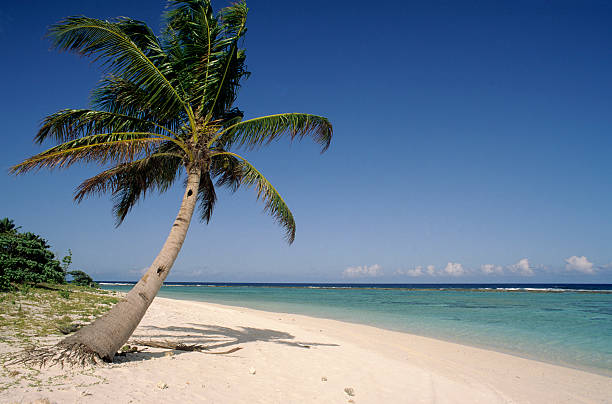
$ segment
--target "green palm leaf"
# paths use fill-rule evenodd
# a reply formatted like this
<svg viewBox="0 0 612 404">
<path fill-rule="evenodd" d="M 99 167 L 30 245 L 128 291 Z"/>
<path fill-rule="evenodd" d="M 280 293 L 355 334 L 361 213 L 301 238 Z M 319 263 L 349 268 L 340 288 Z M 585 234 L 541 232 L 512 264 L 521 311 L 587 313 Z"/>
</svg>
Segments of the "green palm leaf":
<svg viewBox="0 0 612 404">
<path fill-rule="evenodd" d="M 264 203 L 264 212 L 270 213 L 280 225 L 285 228 L 285 235 L 289 244 L 293 243 L 295 237 L 296 225 L 292 214 L 282 197 L 269 181 L 251 164 L 245 158 L 234 153 L 226 152 L 222 152 L 215 155 L 214 157 L 225 155 L 231 156 L 240 160 L 239 168 L 240 172 L 238 179 L 239 183 L 248 187 L 254 187 L 256 191 L 258 200 L 262 199 Z"/>
<path fill-rule="evenodd" d="M 241 1 L 223 9 L 219 13 L 220 18 L 226 37 L 226 41 L 229 46 L 227 53 L 218 59 L 222 61 L 222 71 L 217 72 L 216 93 L 210 104 L 202 103 L 208 108 L 207 121 L 216 117 L 218 112 L 222 112 L 231 106 L 235 99 L 240 79 L 248 74 L 244 68 L 244 62 L 245 56 L 244 52 L 238 49 L 238 40 L 243 36 L 246 31 L 245 27 L 248 10 L 244 1 Z"/>
<path fill-rule="evenodd" d="M 184 107 L 182 98 L 170 82 L 171 64 L 163 62 L 162 54 L 160 46 L 153 36 L 147 36 L 147 40 L 143 40 L 144 30 L 139 30 L 140 35 L 136 41 L 145 48 L 141 49 L 130 36 L 134 37 L 135 24 L 133 20 L 104 21 L 82 16 L 74 16 L 67 18 L 52 26 L 49 31 L 54 46 L 59 49 L 73 51 L 82 56 L 92 56 L 96 60 L 101 60 L 106 67 L 113 75 L 125 78 L 144 90 L 148 96 L 150 103 L 166 109 L 177 112 Z"/>
<path fill-rule="evenodd" d="M 214 155 L 211 162 L 210 173 L 213 178 L 216 178 L 216 185 L 220 187 L 227 187 L 233 192 L 237 191 L 240 185 L 243 171 L 242 162 L 241 160 L 221 150 L 219 154 Z"/>
<path fill-rule="evenodd" d="M 120 164 L 102 172 L 97 175 L 86 180 L 77 187 L 74 198 L 76 202 L 80 202 L 89 195 L 100 194 L 108 192 L 112 193 L 114 202 L 113 211 L 117 221 L 117 226 L 122 223 L 128 213 L 140 198 L 144 198 L 149 191 L 165 192 L 174 182 L 181 172 L 181 156 L 166 152 L 159 152 L 148 157 L 127 163 Z"/>
<path fill-rule="evenodd" d="M 72 140 L 54 147 L 34 156 L 11 168 L 12 173 L 19 174 L 36 169 L 45 168 L 66 168 L 77 162 L 90 162 L 94 161 L 103 164 L 109 162 L 120 163 L 132 161 L 140 156 L 147 156 L 153 154 L 159 144 L 165 140 L 159 137 L 151 137 L 155 133 L 118 133 L 94 135 Z"/>
<path fill-rule="evenodd" d="M 65 142 L 96 133 L 129 132 L 149 132 L 161 134 L 165 133 L 169 136 L 173 135 L 168 129 L 154 122 L 132 116 L 112 112 L 89 110 L 91 109 L 64 109 L 50 115 L 43 120 L 42 125 L 35 138 L 36 142 L 41 143 L 48 138 L 59 142 Z"/>
<path fill-rule="evenodd" d="M 301 139 L 305 136 L 311 136 L 316 143 L 322 145 L 322 153 L 328 148 L 332 138 L 333 130 L 332 125 L 326 118 L 314 115 L 298 113 L 286 113 L 261 117 L 240 122 L 232 125 L 223 130 L 218 138 L 218 143 L 228 150 L 231 146 L 242 147 L 253 149 L 268 144 L 277 139 L 284 134 L 288 134 L 292 140 L 297 137 Z"/>
<path fill-rule="evenodd" d="M 216 193 L 213 182 L 209 173 L 205 173 L 201 176 L 198 193 L 200 216 L 201 220 L 207 223 L 210 221 L 212 214 L 217 198 Z"/>
<path fill-rule="evenodd" d="M 103 79 L 98 87 L 92 91 L 91 97 L 93 106 L 99 110 L 126 116 L 149 122 L 155 122 L 155 124 L 166 127 L 170 130 L 175 131 L 181 126 L 185 116 L 185 111 L 178 112 L 159 107 L 158 105 L 152 104 L 146 91 L 134 83 L 121 77 L 109 75 Z"/>
</svg>

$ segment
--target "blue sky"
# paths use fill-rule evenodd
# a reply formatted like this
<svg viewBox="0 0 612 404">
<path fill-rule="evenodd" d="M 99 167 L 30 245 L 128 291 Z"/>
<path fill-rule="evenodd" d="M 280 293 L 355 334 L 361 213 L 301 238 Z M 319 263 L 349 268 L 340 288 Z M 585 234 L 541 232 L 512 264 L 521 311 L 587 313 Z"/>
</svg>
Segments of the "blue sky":
<svg viewBox="0 0 612 404">
<path fill-rule="evenodd" d="M 312 142 L 279 142 L 247 156 L 278 188 L 294 213 L 298 227 L 295 244 L 287 246 L 282 233 L 248 189 L 231 195 L 222 191 L 210 226 L 194 222 L 168 280 L 182 281 L 431 282 L 612 282 L 612 135 L 612 50 L 612 4 L 604 1 L 477 1 L 299 2 L 251 0 L 246 45 L 250 78 L 245 82 L 237 104 L 249 117 L 284 112 L 305 112 L 327 116 L 335 126 L 332 147 L 322 155 Z M 103 19 L 123 15 L 143 20 L 158 30 L 164 1 L 106 1 L 3 2 L 0 6 L 0 42 L 3 48 L 1 109 L 2 125 L 0 216 L 12 217 L 23 229 L 44 235 L 60 256 L 72 249 L 74 268 L 89 272 L 97 279 L 134 280 L 150 264 L 167 235 L 182 196 L 180 187 L 140 203 L 120 228 L 114 228 L 110 197 L 94 198 L 75 206 L 71 194 L 80 181 L 96 173 L 96 166 L 75 166 L 68 170 L 10 177 L 8 167 L 44 149 L 31 141 L 43 117 L 65 107 L 87 107 L 89 92 L 102 75 L 98 66 L 76 56 L 52 51 L 44 35 L 48 26 L 67 15 L 82 14 Z M 217 0 L 216 9 L 227 4 Z"/>
</svg>

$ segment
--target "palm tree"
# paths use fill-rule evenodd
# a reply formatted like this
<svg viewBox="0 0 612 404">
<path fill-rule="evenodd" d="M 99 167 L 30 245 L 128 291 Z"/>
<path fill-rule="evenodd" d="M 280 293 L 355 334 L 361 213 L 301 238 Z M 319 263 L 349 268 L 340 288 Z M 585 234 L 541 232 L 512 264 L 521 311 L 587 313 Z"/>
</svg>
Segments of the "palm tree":
<svg viewBox="0 0 612 404">
<path fill-rule="evenodd" d="M 151 191 L 165 192 L 181 176 L 186 176 L 185 190 L 178 214 L 163 247 L 145 274 L 127 295 L 106 314 L 62 341 L 55 347 L 86 357 L 111 361 L 117 351 L 130 337 L 156 295 L 173 264 L 184 241 L 195 207 L 199 201 L 199 218 L 206 223 L 210 220 L 216 200 L 215 186 L 236 190 L 240 187 L 253 187 L 268 211 L 284 229 L 287 241 L 292 244 L 295 236 L 294 218 L 283 199 L 267 179 L 235 149 L 253 150 L 286 134 L 292 139 L 310 136 L 326 150 L 332 137 L 332 126 L 326 118 L 302 113 L 288 113 L 243 120 L 243 112 L 233 106 L 242 79 L 248 76 L 245 64 L 245 51 L 238 46 L 246 31 L 247 6 L 242 0 L 214 14 L 209 0 L 171 0 L 165 16 L 165 27 L 159 37 L 143 22 L 123 17 L 108 21 L 80 16 L 69 17 L 52 26 L 48 32 L 54 47 L 62 51 L 70 51 L 102 62 L 107 74 L 92 94 L 92 109 L 64 109 L 45 118 L 35 139 L 39 143 L 49 140 L 59 144 L 12 167 L 11 172 L 18 174 L 42 168 L 65 168 L 80 162 L 95 162 L 108 168 L 80 184 L 75 191 L 75 201 L 80 202 L 88 195 L 110 192 L 114 199 L 114 211 L 119 225 L 137 201 Z"/>
</svg>

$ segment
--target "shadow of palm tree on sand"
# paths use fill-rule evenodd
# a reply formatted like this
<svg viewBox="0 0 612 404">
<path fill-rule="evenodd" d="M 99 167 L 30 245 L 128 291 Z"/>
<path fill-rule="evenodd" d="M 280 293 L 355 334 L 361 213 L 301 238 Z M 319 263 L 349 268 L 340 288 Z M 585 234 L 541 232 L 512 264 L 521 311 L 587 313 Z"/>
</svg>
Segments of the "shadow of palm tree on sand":
<svg viewBox="0 0 612 404">
<path fill-rule="evenodd" d="M 213 350 L 230 347 L 240 344 L 251 342 L 270 342 L 302 348 L 309 348 L 312 346 L 339 346 L 336 344 L 328 344 L 313 342 L 296 341 L 294 336 L 286 332 L 269 329 L 264 329 L 249 327 L 244 327 L 232 328 L 213 325 L 196 324 L 190 323 L 191 327 L 180 327 L 174 326 L 164 327 L 150 326 L 142 327 L 148 330 L 156 330 L 160 333 L 153 334 L 149 333 L 145 335 L 133 335 L 133 339 L 168 340 L 179 341 L 184 344 L 196 344 L 205 345 L 209 350 Z"/>
</svg>

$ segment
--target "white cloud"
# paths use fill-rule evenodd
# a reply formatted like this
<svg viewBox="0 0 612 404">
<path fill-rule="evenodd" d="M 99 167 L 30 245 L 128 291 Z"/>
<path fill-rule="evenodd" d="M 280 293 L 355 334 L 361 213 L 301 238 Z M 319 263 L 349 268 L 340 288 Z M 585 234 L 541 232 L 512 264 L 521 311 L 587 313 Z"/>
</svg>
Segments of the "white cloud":
<svg viewBox="0 0 612 404">
<path fill-rule="evenodd" d="M 571 271 L 576 271 L 581 272 L 587 274 L 594 274 L 597 272 L 593 268 L 593 263 L 589 261 L 585 256 L 573 256 L 565 259 L 566 263 L 566 270 Z"/>
<path fill-rule="evenodd" d="M 436 275 L 435 265 L 429 265 L 425 267 L 419 265 L 414 268 L 410 269 L 399 269 L 395 271 L 395 274 L 400 275 L 405 275 L 413 277 L 427 276 L 432 276 Z"/>
<path fill-rule="evenodd" d="M 486 274 L 503 274 L 503 268 L 500 266 L 495 265 L 491 264 L 483 264 L 485 265 L 481 265 L 481 271 Z"/>
<path fill-rule="evenodd" d="M 374 277 L 383 275 L 383 271 L 381 265 L 376 264 L 369 266 L 365 265 L 363 266 L 349 267 L 344 270 L 342 274 L 344 278 L 345 277 L 353 278 L 358 277 Z"/>
<path fill-rule="evenodd" d="M 534 271 L 533 270 L 530 266 L 529 262 L 527 258 L 524 258 L 520 260 L 515 264 L 507 267 L 511 272 L 524 276 L 530 276 L 534 275 Z"/>
<path fill-rule="evenodd" d="M 463 264 L 457 263 L 448 262 L 445 268 L 444 267 L 444 272 L 449 275 L 456 276 L 461 276 L 465 274 L 465 270 L 462 265 Z"/>
<path fill-rule="evenodd" d="M 403 275 L 407 275 L 413 277 L 417 277 L 425 275 L 425 273 L 422 266 L 418 266 L 412 269 L 402 270 L 404 269 L 398 269 L 395 274 Z"/>
<path fill-rule="evenodd" d="M 405 275 L 413 277 L 428 276 L 448 275 L 455 276 L 461 276 L 466 274 L 467 272 L 460 263 L 456 263 L 448 262 L 445 268 L 441 270 L 436 270 L 435 265 L 429 265 L 425 267 L 421 266 L 417 266 L 411 269 L 399 269 L 394 273 L 400 275 Z"/>
</svg>

